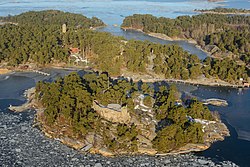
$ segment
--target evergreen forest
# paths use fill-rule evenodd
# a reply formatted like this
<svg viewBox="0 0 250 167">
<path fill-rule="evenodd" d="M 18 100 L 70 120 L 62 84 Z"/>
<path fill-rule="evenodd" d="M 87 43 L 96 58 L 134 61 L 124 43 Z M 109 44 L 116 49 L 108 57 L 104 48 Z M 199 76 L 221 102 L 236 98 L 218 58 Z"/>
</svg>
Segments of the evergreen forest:
<svg viewBox="0 0 250 167">
<path fill-rule="evenodd" d="M 233 55 L 233 60 L 241 60 L 249 65 L 250 49 L 250 16 L 244 15 L 232 15 L 210 14 L 202 14 L 191 16 L 180 16 L 175 19 L 173 19 L 162 17 L 157 18 L 157 17 L 147 14 L 143 15 L 139 14 L 134 14 L 133 16 L 129 16 L 125 18 L 123 22 L 122 27 L 127 28 L 139 29 L 147 33 L 150 32 L 166 34 L 167 36 L 175 38 L 176 37 L 186 39 L 194 39 L 198 44 L 200 46 L 213 54 L 213 50 L 208 48 L 216 46 L 221 51 L 214 55 L 220 57 L 224 56 Z M 217 9 L 213 9 L 212 11 L 222 11 L 224 10 L 219 8 Z"/>
<path fill-rule="evenodd" d="M 65 131 L 66 127 L 68 137 L 76 139 L 84 139 L 88 133 L 94 133 L 103 137 L 103 143 L 105 147 L 114 152 L 124 151 L 137 152 L 138 138 L 142 129 L 138 127 L 133 123 L 113 123 L 106 120 L 98 115 L 92 106 L 94 100 L 105 106 L 109 104 L 119 104 L 127 107 L 129 113 L 135 120 L 139 120 L 143 118 L 135 107 L 135 99 L 141 94 L 147 95 L 153 99 L 151 105 L 153 112 L 153 117 L 158 123 L 167 120 L 168 124 L 158 129 L 156 137 L 152 140 L 153 146 L 158 152 L 168 152 L 183 146 L 188 143 L 203 143 L 203 135 L 202 127 L 200 123 L 193 122 L 188 119 L 187 115 L 193 118 L 211 120 L 215 120 L 208 108 L 201 103 L 194 99 L 184 107 L 175 103 L 178 98 L 178 91 L 175 85 L 168 86 L 159 86 L 157 92 L 153 87 L 146 83 L 141 82 L 135 83 L 131 80 L 121 79 L 111 79 L 107 73 L 91 73 L 87 74 L 82 77 L 76 73 L 72 73 L 64 78 L 59 78 L 54 82 L 39 82 L 36 86 L 36 96 L 40 104 L 45 108 L 44 115 L 44 124 L 55 129 L 59 128 L 59 131 Z M 64 126 L 64 130 L 60 129 Z M 145 98 L 145 104 L 147 104 Z"/>
</svg>

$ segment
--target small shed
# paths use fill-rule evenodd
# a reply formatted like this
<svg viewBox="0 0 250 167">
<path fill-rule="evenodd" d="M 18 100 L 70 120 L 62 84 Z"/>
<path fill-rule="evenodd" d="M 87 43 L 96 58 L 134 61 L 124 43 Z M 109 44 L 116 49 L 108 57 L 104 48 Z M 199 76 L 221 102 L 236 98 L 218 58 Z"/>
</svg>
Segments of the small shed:
<svg viewBox="0 0 250 167">
<path fill-rule="evenodd" d="M 250 87 L 250 83 L 246 82 L 243 82 L 243 86 L 246 87 Z"/>
<path fill-rule="evenodd" d="M 79 48 L 70 48 L 70 53 L 73 54 L 79 54 L 80 50 Z"/>
</svg>

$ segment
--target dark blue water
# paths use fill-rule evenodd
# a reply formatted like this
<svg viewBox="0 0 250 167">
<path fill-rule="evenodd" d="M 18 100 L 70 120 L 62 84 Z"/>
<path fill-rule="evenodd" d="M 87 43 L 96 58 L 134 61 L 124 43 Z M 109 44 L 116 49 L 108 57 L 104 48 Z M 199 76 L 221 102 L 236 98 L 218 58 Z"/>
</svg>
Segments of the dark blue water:
<svg viewBox="0 0 250 167">
<path fill-rule="evenodd" d="M 23 91 L 35 85 L 35 84 L 34 80 L 28 77 L 19 76 L 13 75 L 9 75 L 1 76 L 0 74 L 0 99 L 11 99 L 15 98 L 21 100 L 25 100 L 25 98 L 21 96 L 23 93 Z"/>
<path fill-rule="evenodd" d="M 29 77 L 21 76 L 19 76 L 15 74 L 10 74 L 12 75 L 0 75 L 0 112 L 3 112 L 15 115 L 20 113 L 14 113 L 9 111 L 8 108 L 11 105 L 16 106 L 21 105 L 26 102 L 26 98 L 24 97 L 23 96 L 24 91 L 34 86 L 35 86 L 35 80 Z M 26 120 L 27 118 L 27 114 L 29 113 L 22 113 L 21 119 L 20 121 Z"/>
<path fill-rule="evenodd" d="M 212 98 L 214 97 L 228 100 L 229 106 L 225 107 L 216 107 L 210 106 L 210 109 L 213 110 L 219 111 L 219 112 L 222 116 L 224 118 L 228 121 L 228 123 L 232 125 L 236 130 L 238 132 L 239 138 L 245 139 L 250 141 L 250 91 L 249 89 L 245 89 L 241 90 L 230 88 L 207 87 L 206 87 L 201 86 L 198 90 L 197 90 L 193 92 L 193 94 L 199 97 L 204 98 Z"/>
<path fill-rule="evenodd" d="M 249 153 L 250 147 L 250 141 L 238 139 L 238 135 L 235 129 L 230 124 L 226 123 L 226 119 L 222 121 L 226 124 L 230 131 L 230 137 L 225 138 L 225 140 L 214 143 L 209 149 L 203 152 L 196 154 L 218 160 L 220 161 L 229 160 L 233 162 L 242 167 L 249 167 L 250 165 L 250 151 Z"/>
<path fill-rule="evenodd" d="M 213 146 L 206 151 L 199 154 L 208 157 L 215 158 L 221 160 L 228 160 L 232 161 L 241 166 L 250 166 L 250 90 L 248 89 L 239 90 L 239 89 L 228 88 L 210 87 L 202 86 L 195 90 L 192 94 L 202 98 L 211 98 L 215 97 L 227 100 L 230 106 L 224 107 L 220 107 L 208 106 L 211 110 L 219 112 L 223 121 L 228 127 L 230 131 L 231 136 L 226 138 L 223 142 L 217 142 L 212 145 Z"/>
</svg>

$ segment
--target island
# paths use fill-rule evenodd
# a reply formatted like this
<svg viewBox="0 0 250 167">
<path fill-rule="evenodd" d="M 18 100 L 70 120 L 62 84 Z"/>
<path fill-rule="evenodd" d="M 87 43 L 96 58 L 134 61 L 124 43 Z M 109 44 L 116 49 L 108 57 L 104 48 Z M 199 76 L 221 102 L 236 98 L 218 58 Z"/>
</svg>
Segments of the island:
<svg viewBox="0 0 250 167">
<path fill-rule="evenodd" d="M 153 88 L 151 84 L 143 82 L 136 83 L 126 78 L 121 78 L 113 79 L 106 73 L 92 72 L 81 77 L 76 72 L 58 79 L 54 82 L 38 82 L 36 87 L 27 91 L 28 102 L 20 107 L 12 107 L 11 109 L 18 111 L 24 110 L 28 108 L 34 108 L 37 110 L 35 127 L 37 126 L 48 136 L 83 152 L 97 153 L 105 156 L 146 154 L 153 155 L 161 155 L 185 153 L 204 150 L 210 147 L 212 143 L 219 140 L 223 140 L 225 136 L 229 136 L 229 132 L 227 128 L 220 120 L 217 113 L 211 112 L 209 109 L 196 99 L 190 99 L 185 102 L 180 99 L 180 94 L 175 85 L 167 86 L 159 85 Z"/>
<path fill-rule="evenodd" d="M 224 8 L 218 7 L 220 8 L 208 9 L 204 9 L 198 10 L 196 9 L 193 11 L 207 14 L 220 14 L 231 15 L 235 14 L 242 15 L 250 14 L 250 10 L 246 9 L 242 9 L 230 8 Z"/>
<path fill-rule="evenodd" d="M 147 82 L 165 81 L 216 86 L 225 86 L 240 87 L 249 86 L 249 71 L 247 64 L 249 60 L 247 43 L 247 38 L 239 34 L 239 39 L 235 47 L 236 43 L 232 43 L 236 49 L 233 50 L 235 54 L 239 53 L 241 57 L 230 58 L 230 56 L 223 58 L 212 57 L 208 57 L 204 60 L 200 60 L 197 55 L 190 54 L 177 45 L 163 45 L 145 41 L 127 40 L 122 37 L 117 37 L 107 33 L 95 31 L 95 28 L 106 25 L 102 21 L 95 17 L 90 19 L 78 14 L 65 13 L 60 11 L 49 10 L 49 11 L 28 12 L 15 16 L 4 17 L 0 18 L 5 24 L 0 26 L 0 58 L 1 66 L 15 71 L 19 70 L 23 71 L 28 70 L 41 73 L 40 69 L 47 67 L 73 67 L 90 69 L 102 72 L 107 72 L 113 77 L 123 76 L 132 78 L 135 82 L 141 80 Z M 145 32 L 152 27 L 156 28 L 160 31 L 159 27 L 149 22 L 145 21 L 145 26 L 139 22 L 143 20 L 152 20 L 157 23 L 158 19 L 150 15 L 135 15 L 124 19 L 123 27 L 140 28 Z M 189 22 L 185 22 L 186 19 L 193 20 L 190 16 L 177 17 L 176 24 L 184 24 L 176 28 L 172 26 L 173 20 L 165 18 L 159 18 L 159 20 L 169 21 L 170 25 L 162 28 L 166 29 L 166 32 L 176 34 L 180 33 L 180 27 L 187 23 L 186 31 L 188 32 Z M 216 41 L 211 38 L 211 44 L 204 46 L 210 48 L 215 54 L 223 53 L 212 41 Z M 198 33 L 197 27 L 193 27 L 193 35 L 203 39 L 202 35 L 205 30 L 198 23 L 200 30 Z M 215 18 L 207 14 L 204 21 L 208 20 L 209 27 L 206 30 L 210 32 L 210 25 L 209 20 Z M 248 17 L 240 16 L 239 21 L 243 23 L 248 21 Z M 194 20 L 203 20 L 203 15 L 197 15 Z M 228 44 L 226 39 L 224 49 L 232 49 Z M 239 43 L 241 45 L 240 49 L 237 49 Z M 221 35 L 223 36 L 224 31 L 220 31 Z M 138 20 L 132 22 L 133 18 Z M 231 51 L 227 53 L 231 56 Z M 203 27 L 207 27 L 204 23 Z M 216 26 L 213 28 L 217 30 Z"/>
</svg>

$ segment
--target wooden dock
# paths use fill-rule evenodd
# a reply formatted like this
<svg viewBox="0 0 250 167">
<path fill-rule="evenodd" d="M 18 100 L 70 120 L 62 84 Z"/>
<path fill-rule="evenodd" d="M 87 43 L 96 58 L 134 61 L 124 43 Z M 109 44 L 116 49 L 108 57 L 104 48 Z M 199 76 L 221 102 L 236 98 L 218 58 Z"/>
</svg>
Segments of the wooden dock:
<svg viewBox="0 0 250 167">
<path fill-rule="evenodd" d="M 42 75 L 49 76 L 50 76 L 50 74 L 42 71 L 36 70 L 31 70 L 34 72 Z"/>
<path fill-rule="evenodd" d="M 228 104 L 229 103 L 225 100 L 216 98 L 209 98 L 211 99 L 207 99 L 203 100 L 203 104 L 207 105 L 211 104 L 209 105 L 222 106 L 227 106 Z"/>
</svg>

